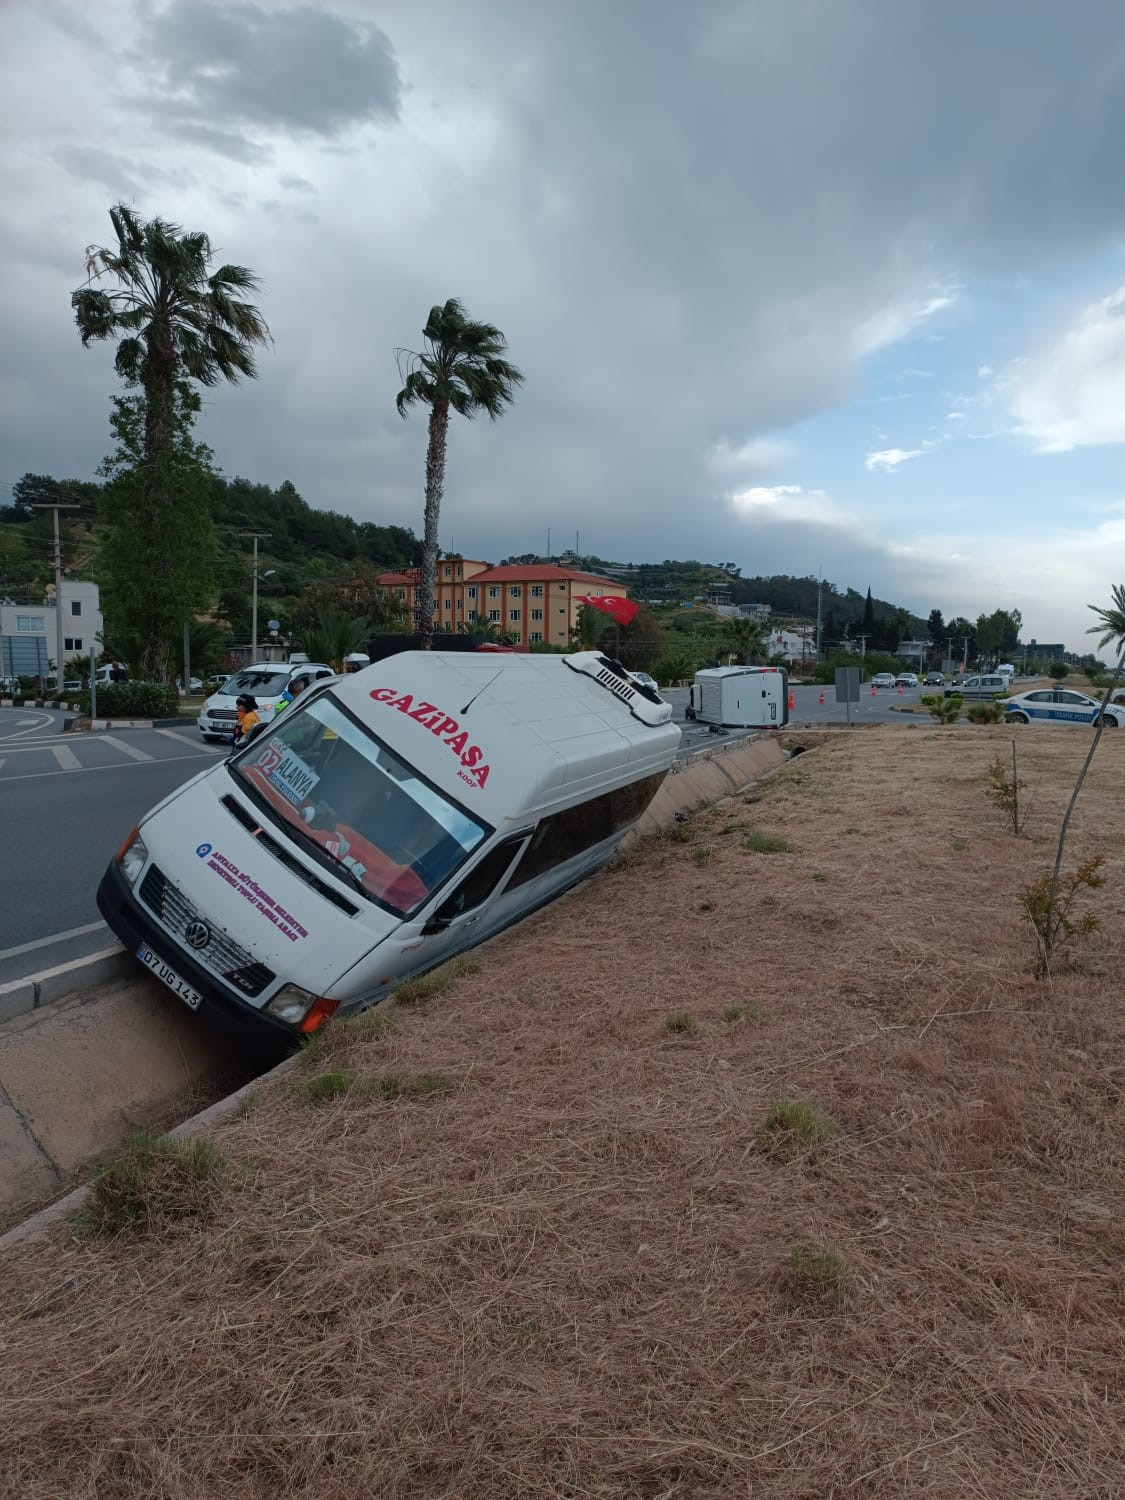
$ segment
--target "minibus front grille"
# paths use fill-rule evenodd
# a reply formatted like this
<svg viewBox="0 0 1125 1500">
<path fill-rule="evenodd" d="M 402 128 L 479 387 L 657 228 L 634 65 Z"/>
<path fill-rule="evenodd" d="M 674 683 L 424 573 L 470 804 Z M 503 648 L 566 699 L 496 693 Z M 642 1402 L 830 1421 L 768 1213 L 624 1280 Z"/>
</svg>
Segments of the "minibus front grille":
<svg viewBox="0 0 1125 1500">
<path fill-rule="evenodd" d="M 212 709 L 207 711 L 210 718 L 214 720 L 229 721 L 234 721 L 237 716 L 236 710 L 222 709 Z"/>
<path fill-rule="evenodd" d="M 245 995 L 257 996 L 275 979 L 275 974 L 201 914 L 153 863 L 146 873 L 139 890 L 140 899 L 184 945 L 197 961 L 219 975 Z M 187 929 L 195 923 L 208 929 L 209 936 L 201 948 L 186 939 Z"/>
<path fill-rule="evenodd" d="M 227 794 L 221 798 L 222 804 L 240 824 L 254 834 L 259 844 L 263 846 L 288 869 L 312 889 L 350 916 L 356 916 L 360 908 L 318 877 L 299 859 L 291 853 L 277 840 L 264 830 L 256 817 L 251 813 L 233 795 Z"/>
</svg>

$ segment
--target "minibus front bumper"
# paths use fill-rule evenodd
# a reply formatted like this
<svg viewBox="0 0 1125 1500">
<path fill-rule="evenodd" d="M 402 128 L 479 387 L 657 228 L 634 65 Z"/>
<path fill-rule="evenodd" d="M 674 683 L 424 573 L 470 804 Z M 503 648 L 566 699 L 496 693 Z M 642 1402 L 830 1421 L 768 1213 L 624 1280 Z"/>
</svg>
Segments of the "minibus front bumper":
<svg viewBox="0 0 1125 1500">
<path fill-rule="evenodd" d="M 297 1049 L 302 1039 L 294 1028 L 221 988 L 213 975 L 168 935 L 139 901 L 114 860 L 107 869 L 97 890 L 97 906 L 103 918 L 126 948 L 135 956 L 142 941 L 203 998 L 196 1012 L 240 1044 L 263 1054 L 285 1055 Z"/>
</svg>

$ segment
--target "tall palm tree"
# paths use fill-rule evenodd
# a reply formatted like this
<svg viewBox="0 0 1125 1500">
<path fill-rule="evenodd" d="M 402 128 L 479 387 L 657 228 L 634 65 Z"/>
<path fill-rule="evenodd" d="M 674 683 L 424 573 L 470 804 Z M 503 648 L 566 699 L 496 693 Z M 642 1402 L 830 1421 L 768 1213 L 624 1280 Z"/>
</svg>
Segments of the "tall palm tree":
<svg viewBox="0 0 1125 1500">
<path fill-rule="evenodd" d="M 450 409 L 470 419 L 483 410 L 494 422 L 514 399 L 515 388 L 523 381 L 523 374 L 503 357 L 508 345 L 502 332 L 490 324 L 471 321 L 459 300 L 453 298 L 431 308 L 423 333 L 423 351 L 396 350 L 396 356 L 403 385 L 396 398 L 396 408 L 404 419 L 408 408 L 418 402 L 430 407 L 425 472 L 424 535 L 419 578 L 415 596 L 416 627 L 424 650 L 432 646 L 434 601 L 440 509 L 444 486 Z"/>
<path fill-rule="evenodd" d="M 258 309 L 242 295 L 256 290 L 259 281 L 247 268 L 225 263 L 212 272 L 213 252 L 208 236 L 156 218 L 145 222 L 124 203 L 109 210 L 116 245 L 86 248 L 87 281 L 71 295 L 83 346 L 106 338 L 118 340 L 114 364 L 121 377 L 142 390 L 138 500 L 144 511 L 151 554 L 137 562 L 153 573 L 153 597 L 161 596 L 161 576 L 172 574 L 171 550 L 160 545 L 162 515 L 170 515 L 178 500 L 173 460 L 192 416 L 184 394 L 189 380 L 208 387 L 255 375 L 254 346 L 269 342 L 269 330 Z M 150 675 L 167 675 L 170 641 L 166 640 L 167 622 L 154 618 L 143 660 Z M 116 285 L 98 285 L 106 277 Z"/>
<path fill-rule="evenodd" d="M 241 376 L 255 377 L 254 345 L 269 342 L 269 330 L 258 309 L 239 295 L 256 290 L 260 282 L 246 267 L 224 264 L 208 275 L 214 256 L 209 238 L 204 232 L 185 233 L 179 226 L 158 218 L 145 222 L 129 207 L 120 203 L 109 211 L 117 246 L 89 246 L 86 253 L 87 282 L 72 294 L 72 304 L 84 348 L 97 339 L 118 338 L 114 367 L 127 382 L 141 385 L 145 398 L 145 457 L 148 464 L 158 464 L 170 443 L 175 382 L 186 377 L 210 388 L 224 378 L 235 384 Z M 109 275 L 120 284 L 111 291 L 91 284 Z"/>
</svg>

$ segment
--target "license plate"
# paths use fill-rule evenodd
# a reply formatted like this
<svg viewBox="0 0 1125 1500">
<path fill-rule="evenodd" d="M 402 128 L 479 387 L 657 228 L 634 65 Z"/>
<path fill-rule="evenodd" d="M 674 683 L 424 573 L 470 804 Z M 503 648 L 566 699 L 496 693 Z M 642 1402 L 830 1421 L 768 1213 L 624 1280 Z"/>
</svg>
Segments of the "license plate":
<svg viewBox="0 0 1125 1500">
<path fill-rule="evenodd" d="M 142 943 L 137 951 L 138 958 L 174 993 L 190 1008 L 195 1009 L 201 1005 L 202 996 L 193 989 L 155 953 L 146 944 Z"/>
</svg>

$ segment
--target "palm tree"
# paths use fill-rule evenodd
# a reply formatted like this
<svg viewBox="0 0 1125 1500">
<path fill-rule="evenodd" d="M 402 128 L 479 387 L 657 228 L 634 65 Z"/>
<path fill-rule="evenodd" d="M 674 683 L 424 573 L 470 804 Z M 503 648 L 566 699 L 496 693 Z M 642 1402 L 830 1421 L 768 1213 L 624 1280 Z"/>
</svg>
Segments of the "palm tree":
<svg viewBox="0 0 1125 1500">
<path fill-rule="evenodd" d="M 245 267 L 225 264 L 212 272 L 213 251 L 207 234 L 185 231 L 159 218 L 146 222 L 123 203 L 109 210 L 117 245 L 86 248 L 87 282 L 72 294 L 72 304 L 84 348 L 97 339 L 117 339 L 115 367 L 125 381 L 143 391 L 143 421 L 140 435 L 139 500 L 149 520 L 149 535 L 160 536 L 159 514 L 175 502 L 174 453 L 182 431 L 184 382 L 193 381 L 208 387 L 255 374 L 253 346 L 269 342 L 269 330 L 258 309 L 241 296 L 258 288 L 257 278 Z M 163 640 L 164 625 L 155 625 L 144 654 L 147 665 L 166 674 L 170 642 Z M 170 567 L 165 548 L 155 545 L 142 564 L 158 574 Z M 111 289 L 93 285 L 106 276 L 118 284 Z"/>
<path fill-rule="evenodd" d="M 1102 633 L 1097 648 L 1102 649 L 1112 641 L 1118 652 L 1116 665 L 1105 690 L 1092 741 L 1063 818 L 1049 889 L 1045 931 L 1046 935 L 1040 966 L 1043 972 L 1049 972 L 1050 946 L 1054 933 L 1054 923 L 1058 886 L 1069 824 L 1072 813 L 1107 721 L 1104 712 L 1125 665 L 1125 584 L 1112 586 L 1110 607 L 1088 606 L 1099 618 L 1099 623 L 1087 629 L 1090 634 Z"/>
<path fill-rule="evenodd" d="M 765 655 L 765 634 L 761 624 L 748 618 L 733 618 L 727 622 L 724 633 L 729 650 L 737 655 L 740 663 L 746 664 L 751 657 Z"/>
<path fill-rule="evenodd" d="M 370 622 L 339 612 L 322 610 L 318 612 L 315 625 L 304 633 L 302 643 L 305 651 L 312 659 L 330 663 L 337 672 L 343 672 L 345 658 L 351 653 L 365 649 L 372 630 Z"/>
<path fill-rule="evenodd" d="M 432 307 L 423 332 L 424 351 L 396 350 L 396 356 L 403 385 L 396 398 L 397 411 L 405 419 L 407 408 L 419 402 L 430 407 L 425 473 L 424 535 L 419 580 L 415 595 L 416 626 L 424 650 L 432 646 L 434 597 L 437 557 L 440 506 L 443 494 L 450 409 L 470 419 L 483 410 L 494 422 L 514 399 L 515 387 L 523 381 L 523 373 L 503 358 L 507 345 L 504 335 L 492 325 L 471 321 L 459 300 L 450 298 L 444 305 Z"/>
<path fill-rule="evenodd" d="M 462 628 L 462 633 L 468 634 L 479 637 L 484 641 L 495 642 L 499 640 L 500 632 L 498 625 L 483 614 L 478 612 L 469 616 Z"/>
<path fill-rule="evenodd" d="M 119 338 L 114 367 L 127 382 L 140 384 L 145 394 L 145 462 L 157 463 L 170 442 L 175 381 L 188 378 L 210 388 L 224 378 L 235 384 L 241 376 L 256 376 L 252 346 L 269 342 L 269 330 L 258 309 L 238 295 L 258 289 L 258 280 L 247 268 L 226 263 L 208 275 L 214 257 L 208 236 L 201 232 L 185 233 L 181 227 L 158 218 L 145 222 L 130 208 L 122 203 L 109 210 L 117 247 L 89 246 L 86 255 L 87 282 L 71 295 L 83 347 L 98 339 Z M 110 291 L 90 285 L 104 276 L 114 276 L 121 285 Z"/>
</svg>

